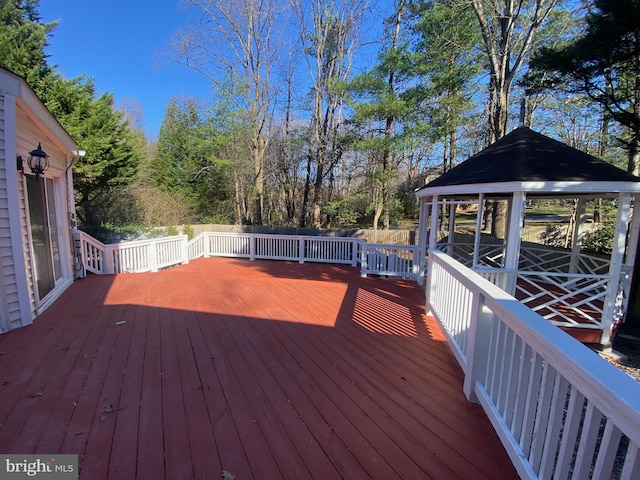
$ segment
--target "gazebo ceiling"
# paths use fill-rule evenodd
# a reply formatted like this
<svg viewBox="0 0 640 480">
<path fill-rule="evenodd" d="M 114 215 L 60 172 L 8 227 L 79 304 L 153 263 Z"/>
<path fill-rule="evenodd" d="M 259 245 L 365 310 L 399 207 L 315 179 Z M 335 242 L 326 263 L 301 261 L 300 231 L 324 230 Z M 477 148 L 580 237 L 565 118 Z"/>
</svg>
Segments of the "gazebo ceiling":
<svg viewBox="0 0 640 480">
<path fill-rule="evenodd" d="M 416 191 L 419 197 L 426 196 L 431 194 L 490 193 L 498 194 L 504 192 L 524 191 L 541 194 L 566 194 L 570 192 L 582 192 L 587 193 L 640 192 L 640 178 L 599 159 L 525 127 L 519 127 L 501 139 Z"/>
</svg>

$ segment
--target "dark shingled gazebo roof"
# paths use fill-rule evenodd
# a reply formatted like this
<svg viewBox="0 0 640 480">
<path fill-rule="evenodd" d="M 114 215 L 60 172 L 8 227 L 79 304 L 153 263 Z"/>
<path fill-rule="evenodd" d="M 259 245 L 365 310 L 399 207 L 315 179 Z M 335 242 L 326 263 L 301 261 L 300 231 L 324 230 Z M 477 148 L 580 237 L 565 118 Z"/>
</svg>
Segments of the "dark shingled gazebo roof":
<svg viewBox="0 0 640 480">
<path fill-rule="evenodd" d="M 553 139 L 538 133 L 526 127 L 519 127 L 501 139 L 421 188 L 420 190 L 433 187 L 512 182 L 640 182 L 640 178 L 592 156 Z"/>
</svg>

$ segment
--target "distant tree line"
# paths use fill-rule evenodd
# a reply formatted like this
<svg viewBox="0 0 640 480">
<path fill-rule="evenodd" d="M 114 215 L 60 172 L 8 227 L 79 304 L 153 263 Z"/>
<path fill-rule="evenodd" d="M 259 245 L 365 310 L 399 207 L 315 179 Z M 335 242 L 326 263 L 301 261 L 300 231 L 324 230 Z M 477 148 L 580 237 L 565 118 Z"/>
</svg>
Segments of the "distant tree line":
<svg viewBox="0 0 640 480">
<path fill-rule="evenodd" d="M 226 223 L 317 227 L 363 225 L 385 229 L 402 220 L 418 217 L 414 189 L 508 133 L 518 123 L 520 99 L 526 97 L 525 123 L 542 132 L 636 173 L 639 164 L 640 100 L 640 0 L 587 0 L 583 2 L 554 0 L 396 0 L 378 4 L 367 0 L 186 0 L 197 20 L 172 38 L 170 59 L 204 74 L 212 83 L 212 101 L 175 97 L 168 105 L 157 139 L 145 138 L 140 109 L 130 104 L 117 109 L 111 93 L 98 95 L 89 76 L 66 80 L 48 63 L 44 47 L 55 38 L 55 23 L 43 24 L 38 14 L 38 0 L 0 0 L 0 64 L 25 78 L 86 153 L 74 167 L 78 211 L 84 226 L 140 224 L 148 226 L 193 223 Z"/>
</svg>

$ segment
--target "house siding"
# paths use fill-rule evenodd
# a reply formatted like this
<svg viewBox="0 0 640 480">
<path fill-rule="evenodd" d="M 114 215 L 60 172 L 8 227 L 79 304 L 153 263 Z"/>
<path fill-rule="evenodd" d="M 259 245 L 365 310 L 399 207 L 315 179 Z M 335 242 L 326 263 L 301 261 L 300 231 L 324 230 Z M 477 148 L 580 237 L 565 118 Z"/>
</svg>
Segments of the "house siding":
<svg viewBox="0 0 640 480">
<path fill-rule="evenodd" d="M 7 99 L 3 94 L 0 98 L 0 157 L 4 160 L 0 165 L 0 280 L 2 287 L 2 308 L 0 308 L 0 328 L 7 331 L 22 325 L 16 274 L 13 253 L 10 217 L 7 183 L 7 175 L 16 175 L 16 171 L 10 168 L 13 164 L 9 157 L 8 150 L 7 127 L 6 117 L 7 113 Z"/>
<path fill-rule="evenodd" d="M 22 79 L 9 71 L 0 67 L 0 332 L 31 324 L 37 315 L 50 306 L 73 281 L 73 260 L 71 253 L 68 218 L 76 212 L 72 203 L 72 191 L 67 189 L 70 177 L 69 166 L 77 145 Z M 54 289 L 42 301 L 38 299 L 31 239 L 26 178 L 16 169 L 16 157 L 21 156 L 26 164 L 29 153 L 40 143 L 49 156 L 50 166 L 45 176 L 54 180 L 57 212 L 62 270 Z"/>
<path fill-rule="evenodd" d="M 11 244 L 10 239 L 10 230 L 9 225 L 8 210 L 4 208 L 0 208 L 0 273 L 3 281 L 0 293 L 0 332 L 5 331 L 9 328 L 5 297 L 7 290 L 4 280 L 4 264 L 5 262 L 3 252 L 6 244 Z M 4 171 L 6 166 L 4 114 L 5 115 L 4 101 L 5 99 L 4 95 L 0 95 L 0 160 L 0 171 Z M 6 199 L 6 189 L 0 193 L 2 199 Z"/>
</svg>

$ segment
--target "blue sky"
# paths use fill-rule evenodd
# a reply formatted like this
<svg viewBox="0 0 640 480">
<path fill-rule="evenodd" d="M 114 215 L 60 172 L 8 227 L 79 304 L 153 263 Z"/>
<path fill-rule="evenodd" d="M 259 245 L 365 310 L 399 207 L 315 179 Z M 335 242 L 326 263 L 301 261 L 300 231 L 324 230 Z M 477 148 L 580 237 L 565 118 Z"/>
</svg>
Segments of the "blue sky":
<svg viewBox="0 0 640 480">
<path fill-rule="evenodd" d="M 204 77 L 185 67 L 174 64 L 162 66 L 161 53 L 168 50 L 170 37 L 178 29 L 186 25 L 186 12 L 178 6 L 178 0 L 112 0 L 106 1 L 84 0 L 40 0 L 40 12 L 43 22 L 60 21 L 46 50 L 50 54 L 49 63 L 58 66 L 58 72 L 69 78 L 85 74 L 93 79 L 99 93 L 111 92 L 115 95 L 116 105 L 126 99 L 136 99 L 141 103 L 144 111 L 146 133 L 152 138 L 156 137 L 164 115 L 165 108 L 172 95 L 188 95 L 206 99 L 210 93 L 210 84 Z"/>
<path fill-rule="evenodd" d="M 45 51 L 50 55 L 49 64 L 58 66 L 58 72 L 70 79 L 84 74 L 93 79 L 99 93 L 110 92 L 114 94 L 117 108 L 125 100 L 133 99 L 141 103 L 144 113 L 145 131 L 149 138 L 156 139 L 168 103 L 173 95 L 192 96 L 200 100 L 212 99 L 211 83 L 202 75 L 184 66 L 169 64 L 162 60 L 162 53 L 170 50 L 169 43 L 173 34 L 188 23 L 187 12 L 179 6 L 181 0 L 40 0 L 40 12 L 43 22 L 60 21 Z M 370 38 L 379 39 L 381 26 L 380 20 L 390 0 L 373 1 L 367 20 L 371 22 L 363 29 Z M 362 51 L 358 63 L 370 64 L 375 57 L 378 47 L 370 43 L 368 48 Z"/>
</svg>

